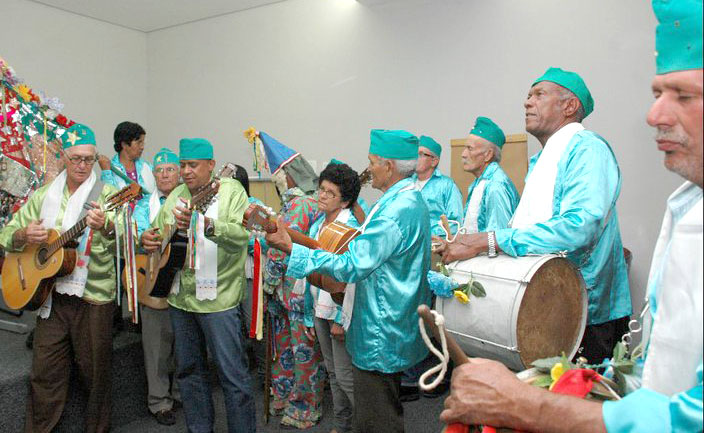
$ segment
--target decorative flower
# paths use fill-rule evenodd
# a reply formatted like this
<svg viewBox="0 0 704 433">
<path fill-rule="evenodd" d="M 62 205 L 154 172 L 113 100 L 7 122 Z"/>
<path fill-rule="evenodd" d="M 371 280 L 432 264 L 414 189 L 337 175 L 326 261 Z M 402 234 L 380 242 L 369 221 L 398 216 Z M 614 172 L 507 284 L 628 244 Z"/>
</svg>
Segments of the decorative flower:
<svg viewBox="0 0 704 433">
<path fill-rule="evenodd" d="M 460 290 L 455 290 L 454 292 L 454 296 L 463 304 L 468 304 L 469 302 L 469 298 L 467 294 L 464 291 Z"/>
<path fill-rule="evenodd" d="M 258 135 L 258 131 L 253 127 L 250 127 L 243 132 L 244 137 L 246 138 L 249 143 L 253 144 L 255 139 Z"/>
<path fill-rule="evenodd" d="M 304 344 L 300 344 L 296 346 L 295 355 L 295 359 L 297 363 L 301 364 L 309 362 L 313 357 L 313 352 L 312 348 Z"/>
<path fill-rule="evenodd" d="M 275 395 L 279 396 L 284 398 L 287 397 L 293 388 L 294 382 L 292 378 L 284 377 L 280 377 L 272 380 L 272 385 Z"/>
<path fill-rule="evenodd" d="M 555 384 L 565 372 L 565 366 L 560 362 L 558 362 L 552 367 L 550 371 L 550 375 L 552 380 L 552 382 L 549 388 L 551 391 Z"/>
<path fill-rule="evenodd" d="M 31 101 L 33 95 L 30 90 L 28 86 L 22 84 L 18 86 L 17 93 L 25 102 L 27 102 Z"/>
<path fill-rule="evenodd" d="M 293 352 L 290 347 L 286 349 L 280 354 L 280 358 L 279 363 L 280 361 L 281 367 L 285 370 L 291 370 L 294 366 L 294 356 Z"/>
</svg>

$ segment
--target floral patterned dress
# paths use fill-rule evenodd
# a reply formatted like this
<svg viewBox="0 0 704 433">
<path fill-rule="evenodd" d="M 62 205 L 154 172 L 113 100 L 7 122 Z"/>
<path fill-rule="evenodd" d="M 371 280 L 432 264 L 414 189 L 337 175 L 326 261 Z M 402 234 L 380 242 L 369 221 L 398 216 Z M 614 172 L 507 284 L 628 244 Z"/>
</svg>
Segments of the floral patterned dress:
<svg viewBox="0 0 704 433">
<path fill-rule="evenodd" d="M 281 423 L 303 429 L 315 425 L 321 417 L 321 405 L 323 385 L 326 375 L 320 351 L 316 341 L 308 339 L 305 334 L 304 307 L 305 281 L 285 276 L 289 255 L 272 248 L 268 250 L 264 276 L 264 290 L 272 296 L 267 305 L 273 319 L 274 342 L 277 358 L 272 367 L 272 386 L 274 397 L 271 407 L 272 415 L 283 415 Z M 303 192 L 300 188 L 295 187 L 287 190 L 282 194 L 283 208 L 281 213 L 286 226 L 306 234 L 318 214 L 316 198 Z"/>
</svg>

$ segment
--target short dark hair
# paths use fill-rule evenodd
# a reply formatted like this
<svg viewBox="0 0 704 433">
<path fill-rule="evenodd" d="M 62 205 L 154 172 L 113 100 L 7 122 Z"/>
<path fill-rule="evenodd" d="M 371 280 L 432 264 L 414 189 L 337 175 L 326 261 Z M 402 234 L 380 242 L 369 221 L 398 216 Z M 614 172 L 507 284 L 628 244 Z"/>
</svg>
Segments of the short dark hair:
<svg viewBox="0 0 704 433">
<path fill-rule="evenodd" d="M 247 170 L 243 167 L 239 165 L 235 165 L 236 169 L 235 174 L 234 172 L 233 178 L 240 182 L 244 189 L 248 197 L 250 195 L 249 190 L 249 179 Z"/>
<path fill-rule="evenodd" d="M 359 195 L 361 188 L 358 173 L 346 164 L 338 164 L 330 163 L 321 173 L 319 177 L 319 185 L 325 180 L 334 184 L 340 189 L 342 201 L 346 201 L 349 203 L 347 208 L 351 208 L 355 203 Z"/>
<path fill-rule="evenodd" d="M 122 143 L 126 143 L 130 144 L 131 142 L 140 138 L 140 136 L 146 134 L 146 133 L 142 126 L 134 122 L 124 121 L 117 125 L 114 132 L 114 149 L 118 154 L 122 149 Z"/>
</svg>

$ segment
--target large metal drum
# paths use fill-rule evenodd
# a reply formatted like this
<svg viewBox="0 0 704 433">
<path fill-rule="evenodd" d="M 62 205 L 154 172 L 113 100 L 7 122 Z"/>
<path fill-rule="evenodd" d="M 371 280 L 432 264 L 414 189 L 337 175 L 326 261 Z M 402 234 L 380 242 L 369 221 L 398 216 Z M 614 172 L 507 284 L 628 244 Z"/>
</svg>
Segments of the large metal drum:
<svg viewBox="0 0 704 433">
<path fill-rule="evenodd" d="M 495 258 L 483 256 L 447 265 L 452 278 L 461 284 L 465 283 L 472 277 L 483 285 L 487 296 L 479 299 L 471 295 L 469 304 L 463 304 L 455 298 L 437 298 L 436 310 L 444 315 L 446 329 L 469 356 L 493 359 L 503 363 L 509 368 L 516 371 L 528 368 L 533 360 L 560 355 L 564 352 L 570 359 L 576 352 L 584 332 L 587 316 L 587 293 L 582 275 L 571 262 L 559 255 L 532 256 L 515 258 L 502 254 Z"/>
</svg>

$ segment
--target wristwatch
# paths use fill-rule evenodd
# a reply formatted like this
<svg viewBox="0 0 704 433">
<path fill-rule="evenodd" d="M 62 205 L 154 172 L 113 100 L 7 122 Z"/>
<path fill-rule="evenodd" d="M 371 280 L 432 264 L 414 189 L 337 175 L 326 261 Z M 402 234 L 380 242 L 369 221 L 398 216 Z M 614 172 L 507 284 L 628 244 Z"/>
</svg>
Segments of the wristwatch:
<svg viewBox="0 0 704 433">
<path fill-rule="evenodd" d="M 209 237 L 214 235 L 215 228 L 214 225 L 214 220 L 211 218 L 207 218 L 205 223 L 204 232 L 205 236 L 209 236 Z"/>
<path fill-rule="evenodd" d="M 498 254 L 496 250 L 496 241 L 495 232 L 491 231 L 493 232 L 488 232 L 488 257 L 490 258 L 494 258 L 498 256 Z"/>
</svg>

